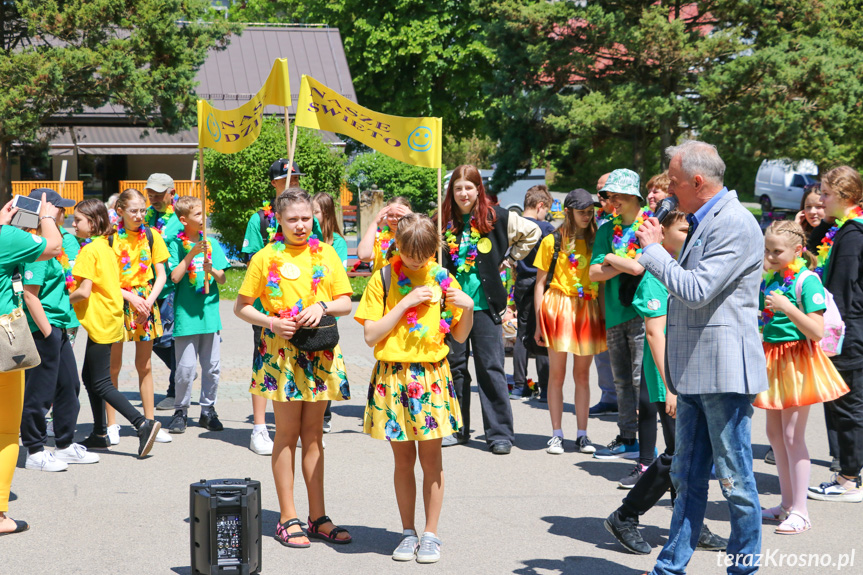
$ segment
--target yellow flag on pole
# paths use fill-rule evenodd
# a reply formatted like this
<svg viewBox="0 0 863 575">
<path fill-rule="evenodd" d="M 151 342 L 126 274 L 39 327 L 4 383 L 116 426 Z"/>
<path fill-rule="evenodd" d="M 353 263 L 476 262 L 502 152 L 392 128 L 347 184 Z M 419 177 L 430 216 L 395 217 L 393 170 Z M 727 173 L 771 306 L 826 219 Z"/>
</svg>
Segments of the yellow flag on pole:
<svg viewBox="0 0 863 575">
<path fill-rule="evenodd" d="M 378 151 L 403 162 L 418 166 L 434 168 L 441 168 L 442 132 L 442 118 L 428 117 L 415 118 L 386 115 L 360 106 L 310 77 L 303 74 L 295 121 L 298 126 L 341 133 L 361 142 Z"/>
<path fill-rule="evenodd" d="M 291 94 L 289 80 L 287 59 L 281 58 L 275 61 L 268 77 L 261 89 L 245 104 L 233 110 L 222 110 L 215 108 L 204 100 L 197 100 L 199 148 L 207 147 L 225 154 L 235 153 L 242 150 L 253 143 L 259 136 L 262 126 L 264 108 L 269 105 L 287 107 L 291 105 Z"/>
</svg>

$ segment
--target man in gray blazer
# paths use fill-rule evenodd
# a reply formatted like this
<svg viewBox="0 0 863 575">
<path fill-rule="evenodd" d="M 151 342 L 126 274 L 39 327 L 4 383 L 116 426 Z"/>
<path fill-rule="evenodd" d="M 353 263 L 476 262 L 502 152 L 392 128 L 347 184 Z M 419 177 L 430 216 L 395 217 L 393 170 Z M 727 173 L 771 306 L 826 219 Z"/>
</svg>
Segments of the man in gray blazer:
<svg viewBox="0 0 863 575">
<path fill-rule="evenodd" d="M 636 234 L 644 250 L 639 262 L 669 289 L 667 324 L 666 369 L 668 380 L 678 395 L 676 447 L 670 474 L 677 494 L 669 536 L 652 573 L 658 575 L 683 573 L 698 540 L 706 508 L 709 478 L 712 464 L 730 510 L 731 532 L 727 548 L 729 573 L 745 574 L 757 572 L 755 559 L 761 548 L 761 512 L 752 469 L 751 434 L 752 402 L 756 394 L 767 389 L 766 364 L 757 324 L 764 244 L 762 233 L 754 217 L 739 202 L 736 194 L 723 186 L 725 166 L 714 146 L 699 141 L 688 141 L 665 150 L 669 160 L 670 194 L 676 195 L 691 227 L 687 240 L 677 262 L 660 246 L 662 231 L 654 217 L 643 224 Z"/>
</svg>

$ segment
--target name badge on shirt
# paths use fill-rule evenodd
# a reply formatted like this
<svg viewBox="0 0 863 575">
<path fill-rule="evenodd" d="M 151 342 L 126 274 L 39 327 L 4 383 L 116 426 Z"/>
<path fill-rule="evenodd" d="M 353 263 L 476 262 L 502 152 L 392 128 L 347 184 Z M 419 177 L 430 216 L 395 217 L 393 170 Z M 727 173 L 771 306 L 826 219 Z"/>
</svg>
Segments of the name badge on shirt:
<svg viewBox="0 0 863 575">
<path fill-rule="evenodd" d="M 481 238 L 477 243 L 477 248 L 479 252 L 486 254 L 490 252 L 492 248 L 492 242 L 487 238 Z"/>
<path fill-rule="evenodd" d="M 286 262 L 280 269 L 281 275 L 286 279 L 290 280 L 294 280 L 300 277 L 301 272 L 298 266 L 290 262 Z"/>
</svg>

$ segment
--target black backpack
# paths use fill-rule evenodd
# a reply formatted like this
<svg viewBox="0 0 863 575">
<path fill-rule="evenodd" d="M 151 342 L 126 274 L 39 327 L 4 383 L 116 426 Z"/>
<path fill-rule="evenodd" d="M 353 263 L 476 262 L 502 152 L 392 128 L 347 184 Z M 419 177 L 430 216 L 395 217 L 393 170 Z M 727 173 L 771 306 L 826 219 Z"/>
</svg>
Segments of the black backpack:
<svg viewBox="0 0 863 575">
<path fill-rule="evenodd" d="M 528 316 L 526 332 L 523 337 L 522 342 L 527 351 L 536 356 L 548 356 L 548 348 L 540 346 L 536 343 L 534 336 L 537 326 L 537 318 L 535 306 L 530 306 L 530 311 Z M 548 290 L 554 275 L 561 246 L 562 240 L 562 236 L 558 230 L 553 232 L 554 244 L 552 258 L 545 281 L 544 292 Z"/>
</svg>

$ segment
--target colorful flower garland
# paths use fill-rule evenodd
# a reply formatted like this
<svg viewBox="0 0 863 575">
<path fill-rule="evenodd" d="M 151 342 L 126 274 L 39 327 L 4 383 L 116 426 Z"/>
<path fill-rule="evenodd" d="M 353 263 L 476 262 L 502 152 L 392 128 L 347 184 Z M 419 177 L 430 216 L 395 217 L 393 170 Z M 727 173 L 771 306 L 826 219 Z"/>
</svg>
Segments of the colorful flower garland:
<svg viewBox="0 0 863 575">
<path fill-rule="evenodd" d="M 377 228 L 375 239 L 375 243 L 380 246 L 380 248 L 382 259 L 385 259 L 388 250 L 394 238 L 394 234 L 391 230 L 388 225 L 386 225 Z"/>
<path fill-rule="evenodd" d="M 316 235 L 311 235 L 306 242 L 311 252 L 312 273 L 311 292 L 308 297 L 299 299 L 292 307 L 278 310 L 279 318 L 291 318 L 297 315 L 310 304 L 308 300 L 313 300 L 317 292 L 320 283 L 325 275 L 325 269 L 322 263 L 322 249 L 320 241 Z M 274 300 L 282 297 L 284 292 L 280 289 L 281 275 L 280 271 L 284 263 L 283 255 L 286 248 L 283 234 L 278 233 L 273 236 L 272 244 L 276 254 L 269 266 L 267 279 L 270 299 Z"/>
<path fill-rule="evenodd" d="M 453 280 L 446 269 L 439 265 L 435 264 L 429 269 L 428 273 L 440 287 L 443 298 Z M 410 293 L 413 288 L 411 281 L 403 271 L 403 261 L 399 258 L 394 258 L 391 264 L 398 278 L 399 291 L 403 297 Z M 421 339 L 429 335 L 429 327 L 417 322 L 417 307 L 411 307 L 404 316 L 409 327 L 409 333 L 417 333 Z M 454 314 L 449 309 L 443 309 L 441 313 L 438 328 L 437 341 L 442 342 L 446 334 L 450 333 Z"/>
<path fill-rule="evenodd" d="M 453 231 L 453 222 L 449 222 L 444 234 L 449 251 L 450 257 L 455 264 L 458 272 L 469 273 L 471 268 L 475 266 L 475 261 L 478 253 L 477 244 L 481 237 L 480 231 L 476 228 L 475 219 L 472 215 L 470 222 L 470 235 L 463 231 L 463 242 L 466 246 L 466 257 L 460 257 L 460 245 Z"/>
<path fill-rule="evenodd" d="M 174 213 L 174 207 L 171 203 L 167 208 L 165 213 L 157 218 L 158 213 L 152 205 L 148 207 L 144 218 L 146 225 L 157 231 L 161 236 L 163 228 Z"/>
<path fill-rule="evenodd" d="M 646 218 L 646 212 L 641 209 L 634 221 L 627 229 L 625 233 L 623 232 L 622 215 L 616 215 L 612 220 L 612 225 L 614 226 L 612 240 L 612 247 L 614 254 L 625 258 L 634 259 L 637 254 L 641 253 L 641 249 L 635 234 L 644 222 Z"/>
<path fill-rule="evenodd" d="M 61 245 L 61 250 L 59 255 L 56 258 L 63 270 L 67 293 L 71 294 L 75 288 L 75 281 L 72 272 L 72 266 L 64 248 Z"/>
<path fill-rule="evenodd" d="M 264 215 L 267 219 L 267 226 L 266 228 L 268 236 L 268 241 L 273 241 L 275 235 L 278 229 L 278 223 L 275 214 L 269 201 L 264 201 L 261 209 L 264 213 Z"/>
<path fill-rule="evenodd" d="M 573 290 L 577 293 L 578 297 L 587 301 L 598 298 L 598 282 L 590 282 L 588 290 L 586 292 L 580 280 L 579 271 L 588 265 L 588 261 L 585 256 L 577 252 L 574 244 L 572 249 L 567 256 L 570 268 L 570 272 L 573 278 Z"/>
<path fill-rule="evenodd" d="M 82 240 L 81 240 L 80 244 L 82 249 L 89 244 L 93 242 L 93 240 L 99 238 L 104 237 L 100 235 L 93 235 L 89 237 Z"/>
<path fill-rule="evenodd" d="M 199 270 L 198 269 L 193 258 L 189 264 L 187 270 L 188 277 L 191 284 L 199 294 L 204 292 L 204 285 L 198 286 L 197 279 Z M 184 229 L 177 234 L 177 238 L 182 242 L 183 248 L 186 253 L 190 252 L 194 246 L 192 241 L 186 234 Z M 208 245 L 207 243 L 205 257 L 209 253 L 210 249 L 209 243 Z M 199 242 L 202 238 L 203 232 L 199 230 Z"/>
<path fill-rule="evenodd" d="M 763 280 L 761 286 L 761 290 L 764 296 L 773 293 L 778 293 L 781 295 L 785 295 L 793 284 L 796 277 L 801 270 L 806 267 L 806 261 L 801 257 L 797 257 L 792 263 L 787 266 L 780 272 L 768 272 L 763 275 Z M 762 311 L 759 321 L 759 327 L 762 328 L 771 322 L 775 314 L 774 310 L 765 308 Z"/>
<path fill-rule="evenodd" d="M 814 271 L 819 277 L 822 277 L 827 265 L 833 245 L 835 236 L 844 224 L 849 220 L 863 217 L 863 209 L 859 206 L 855 205 L 844 219 L 837 219 L 834 224 L 827 232 L 818 247 L 816 257 L 817 261 L 817 265 Z"/>
<path fill-rule="evenodd" d="M 132 259 L 129 252 L 129 234 L 121 221 L 117 228 L 118 241 L 120 242 L 121 252 L 120 256 L 121 272 L 121 287 L 126 290 L 145 284 L 144 277 L 150 269 L 150 251 L 146 236 L 144 225 L 137 230 L 136 248 L 143 240 L 144 246 L 139 249 L 139 262 L 137 270 L 132 270 Z"/>
</svg>

